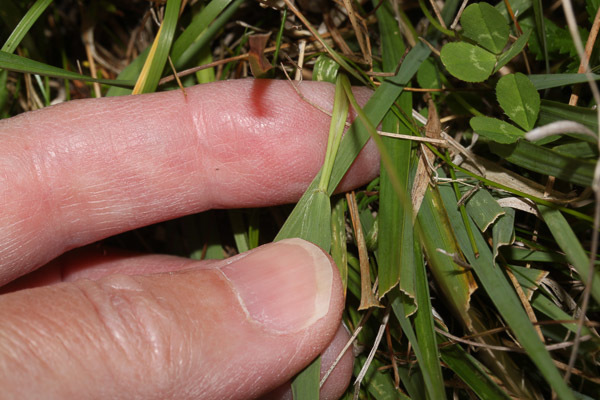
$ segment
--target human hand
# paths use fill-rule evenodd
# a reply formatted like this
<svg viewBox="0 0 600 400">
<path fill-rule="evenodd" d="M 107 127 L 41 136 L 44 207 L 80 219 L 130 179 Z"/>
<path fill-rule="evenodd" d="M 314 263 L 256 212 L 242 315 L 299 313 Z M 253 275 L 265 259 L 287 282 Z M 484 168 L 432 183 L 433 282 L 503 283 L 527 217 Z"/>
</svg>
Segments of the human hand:
<svg viewBox="0 0 600 400">
<path fill-rule="evenodd" d="M 300 99 L 288 82 L 240 80 L 187 88 L 187 98 L 179 91 L 149 95 L 76 101 L 0 121 L 0 284 L 5 292 L 0 299 L 0 385 L 6 398 L 250 398 L 262 395 L 285 383 L 327 347 L 338 329 L 344 304 L 339 277 L 331 259 L 316 246 L 297 239 L 270 244 L 227 260 L 201 262 L 169 256 L 132 254 L 83 248 L 51 261 L 65 252 L 127 230 L 213 208 L 259 207 L 297 201 L 319 169 L 326 146 L 329 117 Z M 376 176 L 379 166 L 376 149 L 368 143 L 338 189 L 345 190 L 364 184 Z M 333 86 L 305 81 L 301 86 L 303 94 L 316 104 L 331 110 Z M 352 358 L 348 356 L 328 383 L 330 397 L 339 396 L 348 381 Z M 356 96 L 364 102 L 369 92 L 357 90 Z"/>
</svg>

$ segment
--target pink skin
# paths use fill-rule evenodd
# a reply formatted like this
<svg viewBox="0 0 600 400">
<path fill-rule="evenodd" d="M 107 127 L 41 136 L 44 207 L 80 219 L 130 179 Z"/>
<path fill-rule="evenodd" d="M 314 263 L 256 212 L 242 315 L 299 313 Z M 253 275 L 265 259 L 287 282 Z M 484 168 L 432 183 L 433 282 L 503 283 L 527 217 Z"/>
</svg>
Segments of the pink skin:
<svg viewBox="0 0 600 400">
<path fill-rule="evenodd" d="M 0 297 L 0 377 L 0 386 L 17 397 L 24 386 L 32 396 L 42 389 L 57 397 L 78 397 L 100 389 L 105 396 L 129 398 L 134 394 L 186 398 L 202 393 L 203 398 L 247 398 L 265 393 L 284 383 L 326 347 L 337 330 L 344 303 L 335 266 L 327 315 L 296 332 L 266 334 L 246 319 L 230 289 L 214 274 L 215 263 L 201 263 L 165 256 L 93 253 L 88 248 L 65 256 L 32 274 L 28 274 L 66 251 L 133 228 L 213 208 L 259 207 L 296 201 L 319 170 L 325 151 L 330 117 L 300 99 L 287 81 L 239 80 L 188 88 L 186 99 L 180 91 L 141 96 L 75 101 L 0 121 L 0 280 L 4 293 L 30 287 Z M 380 164 L 375 148 L 369 142 L 337 190 L 359 187 L 376 176 Z M 134 326 L 112 328 L 106 321 L 123 318 L 123 311 L 111 305 L 114 297 L 121 298 L 122 286 L 138 288 L 125 295 L 126 304 L 144 304 L 143 312 L 133 312 Z M 305 81 L 299 88 L 309 100 L 331 110 L 333 86 Z M 334 394 L 343 390 L 350 376 L 333 379 Z M 356 90 L 356 97 L 364 104 L 370 93 L 365 90 Z M 149 341 L 158 343 L 153 359 L 147 353 Z M 153 339 L 135 329 L 138 323 Z M 114 342 L 117 332 L 128 340 Z M 27 383 L 35 376 L 39 387 Z"/>
</svg>

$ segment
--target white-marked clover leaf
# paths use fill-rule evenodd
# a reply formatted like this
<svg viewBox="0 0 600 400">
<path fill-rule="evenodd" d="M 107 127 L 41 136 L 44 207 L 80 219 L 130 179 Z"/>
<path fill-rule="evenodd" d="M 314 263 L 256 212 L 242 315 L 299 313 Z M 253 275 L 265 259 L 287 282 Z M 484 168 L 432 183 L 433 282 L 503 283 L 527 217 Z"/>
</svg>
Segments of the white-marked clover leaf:
<svg viewBox="0 0 600 400">
<path fill-rule="evenodd" d="M 539 113 L 540 107 L 540 98 L 539 94 L 532 83 L 527 76 L 521 73 L 507 75 L 501 78 L 498 82 L 496 88 L 496 94 L 498 102 L 506 114 L 511 119 L 526 131 L 533 129 Z"/>
<path fill-rule="evenodd" d="M 469 6 L 465 9 L 460 19 L 463 30 L 463 36 L 467 37 L 486 49 L 496 54 L 500 53 L 506 45 L 509 37 L 509 27 L 506 21 L 500 12 L 494 7 L 486 3 L 477 3 Z"/>
<path fill-rule="evenodd" d="M 490 76 L 496 62 L 496 57 L 491 53 L 479 47 L 463 42 L 446 43 L 441 51 L 441 59 L 443 64 L 452 75 L 459 79 L 469 82 L 482 82 Z"/>
<path fill-rule="evenodd" d="M 478 116 L 470 119 L 470 124 L 473 131 L 496 142 L 504 144 L 510 144 L 516 142 L 518 139 L 523 138 L 526 132 L 504 121 L 494 118 L 482 116 Z"/>
</svg>

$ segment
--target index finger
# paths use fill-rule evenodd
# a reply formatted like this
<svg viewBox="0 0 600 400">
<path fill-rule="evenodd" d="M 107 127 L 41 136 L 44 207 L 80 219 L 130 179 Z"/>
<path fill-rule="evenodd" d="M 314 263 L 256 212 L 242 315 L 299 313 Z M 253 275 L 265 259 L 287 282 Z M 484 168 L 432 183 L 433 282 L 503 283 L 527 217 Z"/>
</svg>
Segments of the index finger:
<svg viewBox="0 0 600 400">
<path fill-rule="evenodd" d="M 26 114 L 0 122 L 0 226 L 4 234 L 0 238 L 0 285 L 36 268 L 65 251 L 127 230 L 211 208 L 254 207 L 293 202 L 299 198 L 319 169 L 324 157 L 330 117 L 299 98 L 287 81 L 238 80 L 203 85 L 187 89 L 187 96 L 177 91 L 148 95 L 76 101 Z M 376 175 L 379 168 L 378 155 L 374 147 L 368 143 L 342 184 L 345 189 L 366 183 Z M 312 102 L 330 110 L 335 88 L 328 83 L 304 82 L 301 86 L 302 93 Z M 357 97 L 365 101 L 370 92 L 357 89 Z"/>
</svg>

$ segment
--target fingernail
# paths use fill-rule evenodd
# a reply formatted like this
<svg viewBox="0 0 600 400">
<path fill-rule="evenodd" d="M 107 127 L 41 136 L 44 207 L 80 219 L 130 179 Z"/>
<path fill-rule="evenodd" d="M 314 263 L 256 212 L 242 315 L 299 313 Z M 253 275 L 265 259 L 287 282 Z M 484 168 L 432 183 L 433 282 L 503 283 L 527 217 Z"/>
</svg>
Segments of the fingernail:
<svg viewBox="0 0 600 400">
<path fill-rule="evenodd" d="M 319 247 L 301 239 L 288 239 L 262 246 L 244 256 L 220 268 L 225 277 L 229 280 L 249 318 L 272 331 L 286 333 L 297 331 L 309 326 L 327 314 L 331 297 L 333 278 L 332 266 L 328 257 Z"/>
</svg>

